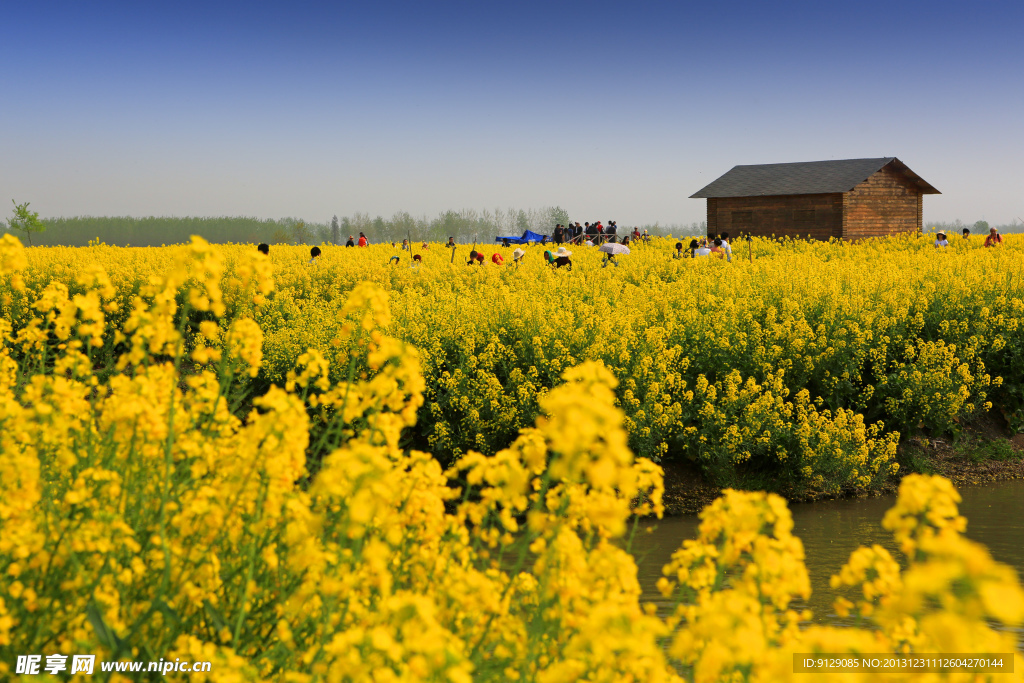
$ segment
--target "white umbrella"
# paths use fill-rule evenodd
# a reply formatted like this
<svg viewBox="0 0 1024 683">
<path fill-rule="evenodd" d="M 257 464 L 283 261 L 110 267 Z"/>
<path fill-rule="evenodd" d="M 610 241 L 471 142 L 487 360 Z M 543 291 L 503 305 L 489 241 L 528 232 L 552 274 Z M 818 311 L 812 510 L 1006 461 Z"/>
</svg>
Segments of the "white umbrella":
<svg viewBox="0 0 1024 683">
<path fill-rule="evenodd" d="M 626 254 L 630 254 L 630 249 L 625 245 L 618 243 L 605 243 L 599 247 L 599 251 L 613 255 Z"/>
</svg>

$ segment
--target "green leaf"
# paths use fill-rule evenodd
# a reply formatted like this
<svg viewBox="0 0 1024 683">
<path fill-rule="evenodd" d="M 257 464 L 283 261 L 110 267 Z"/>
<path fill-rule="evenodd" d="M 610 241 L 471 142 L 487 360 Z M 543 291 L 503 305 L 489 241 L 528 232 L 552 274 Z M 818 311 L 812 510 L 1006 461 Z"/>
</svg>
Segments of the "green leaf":
<svg viewBox="0 0 1024 683">
<path fill-rule="evenodd" d="M 95 633 L 102 643 L 108 646 L 112 651 L 111 659 L 116 659 L 120 652 L 126 648 L 126 643 L 117 636 L 105 623 L 98 607 L 94 601 L 90 601 L 87 607 L 87 616 L 94 629 Z"/>
</svg>

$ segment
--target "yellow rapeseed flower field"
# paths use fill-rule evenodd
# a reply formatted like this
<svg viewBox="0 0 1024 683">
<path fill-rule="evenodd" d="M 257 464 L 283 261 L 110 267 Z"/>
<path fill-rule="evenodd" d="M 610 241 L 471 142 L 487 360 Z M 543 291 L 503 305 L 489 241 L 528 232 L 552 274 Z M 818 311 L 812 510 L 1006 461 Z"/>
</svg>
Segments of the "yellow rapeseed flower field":
<svg viewBox="0 0 1024 683">
<path fill-rule="evenodd" d="M 905 430 L 948 430 L 996 400 L 1013 420 L 1019 413 L 1020 243 L 1009 237 L 1001 251 L 961 243 L 942 253 L 911 237 L 857 245 L 755 242 L 751 264 L 737 245 L 733 263 L 672 258 L 672 241 L 642 245 L 607 268 L 594 250 L 577 249 L 572 270 L 549 268 L 534 247 L 520 266 L 465 266 L 465 255 L 430 245 L 418 266 L 392 247 L 329 248 L 313 263 L 302 249 L 275 247 L 268 259 L 249 246 L 186 245 L 154 249 L 28 249 L 6 236 L 0 244 L 0 678 L 11 678 L 17 654 L 95 652 L 107 659 L 212 660 L 212 670 L 188 680 L 245 681 L 806 681 L 793 671 L 793 653 L 1015 653 L 1013 627 L 1024 623 L 1024 594 L 1015 574 L 964 537 L 957 492 L 941 477 L 907 476 L 884 523 L 902 547 L 905 569 L 881 546 L 856 550 L 832 584 L 863 599 L 836 599 L 838 612 L 859 615 L 863 628 L 808 627 L 790 605 L 810 592 L 801 545 L 782 497 L 730 490 L 703 512 L 699 536 L 676 551 L 659 587 L 677 606 L 667 617 L 641 603 L 636 564 L 617 542 L 640 517 L 662 514 L 662 459 L 691 457 L 722 481 L 748 482 L 771 476 L 783 486 L 825 490 L 874 484 L 895 470 L 895 444 Z M 901 673 L 891 680 L 932 680 L 933 674 Z M 986 675 L 948 674 L 946 680 L 986 680 Z"/>
<path fill-rule="evenodd" d="M 940 252 L 927 238 L 903 237 L 856 244 L 758 240 L 735 244 L 733 261 L 675 259 L 673 238 L 637 245 L 612 268 L 594 248 L 574 247 L 574 270 L 550 268 L 535 245 L 516 266 L 509 248 L 483 247 L 484 266 L 466 266 L 469 248 L 413 247 L 420 264 L 389 244 L 360 248 L 323 247 L 324 254 L 311 264 L 307 248 L 274 246 L 268 259 L 256 260 L 252 245 L 210 246 L 225 275 L 218 296 L 226 309 L 219 318 L 193 305 L 186 331 L 189 352 L 205 330 L 216 337 L 227 332 L 227 320 L 248 317 L 263 333 L 261 366 L 247 388 L 252 396 L 284 382 L 310 348 L 323 355 L 331 383 L 368 371 L 364 366 L 349 368 L 350 345 L 338 339 L 337 311 L 358 283 L 374 283 L 385 293 L 392 313 L 385 332 L 417 348 L 427 390 L 416 425 L 404 431 L 405 445 L 429 451 L 448 465 L 472 449 L 493 456 L 539 417 L 539 398 L 560 383 L 563 371 L 586 359 L 599 360 L 617 377 L 616 403 L 625 413 L 630 449 L 646 458 L 695 461 L 715 483 L 811 494 L 876 486 L 894 473 L 896 443 L 917 433 L 947 434 L 994 403 L 1013 427 L 1024 427 L 1024 349 L 1019 341 L 1024 309 L 1024 241 L 1009 235 L 1000 249 L 985 249 L 979 241 L 956 240 Z M 41 298 L 51 302 L 61 284 L 69 297 L 85 296 L 89 272 L 102 272 L 110 298 L 104 300 L 106 331 L 94 324 L 91 358 L 98 367 L 112 367 L 122 347 L 116 331 L 124 329 L 136 295 L 191 247 L 97 248 L 38 248 L 27 251 L 23 291 L 0 285 L 0 311 L 17 335 L 28 335 Z M 254 267 L 275 285 L 252 300 L 239 290 Z M 14 349 L 15 358 L 29 368 L 32 350 Z M 505 266 L 491 264 L 491 253 L 503 254 Z"/>
</svg>

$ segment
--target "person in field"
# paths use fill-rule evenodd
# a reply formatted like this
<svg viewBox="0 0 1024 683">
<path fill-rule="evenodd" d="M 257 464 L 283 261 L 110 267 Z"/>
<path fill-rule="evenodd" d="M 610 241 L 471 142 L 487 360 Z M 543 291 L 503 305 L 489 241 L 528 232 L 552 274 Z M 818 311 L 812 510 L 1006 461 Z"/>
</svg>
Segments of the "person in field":
<svg viewBox="0 0 1024 683">
<path fill-rule="evenodd" d="M 710 250 L 711 255 L 712 255 L 719 259 L 725 259 L 726 253 L 722 246 L 722 240 L 719 238 L 714 240 L 713 245 Z"/>
<path fill-rule="evenodd" d="M 264 255 L 269 255 L 269 245 L 265 243 L 260 243 L 257 248 L 258 252 Z"/>
<path fill-rule="evenodd" d="M 364 233 L 360 231 L 359 235 L 358 246 L 361 247 L 365 247 L 368 245 L 368 241 Z"/>
<path fill-rule="evenodd" d="M 319 247 L 313 246 L 310 251 L 311 257 L 308 263 L 311 264 L 316 263 L 321 255 L 321 250 Z"/>
<path fill-rule="evenodd" d="M 346 247 L 354 247 L 355 245 L 354 237 L 350 235 L 347 240 L 345 246 Z"/>
<path fill-rule="evenodd" d="M 708 256 L 712 253 L 710 247 L 709 249 L 707 238 L 701 238 L 696 249 L 693 252 L 694 257 L 704 256 Z"/>
<path fill-rule="evenodd" d="M 940 232 L 936 234 L 936 239 L 934 245 L 936 249 L 947 247 L 950 245 L 944 233 Z"/>
<path fill-rule="evenodd" d="M 567 250 L 565 247 L 559 247 L 553 256 L 550 262 L 556 269 L 565 266 L 568 270 L 572 270 L 572 262 L 570 258 L 573 252 Z"/>
<path fill-rule="evenodd" d="M 411 250 L 411 246 L 408 239 L 404 239 L 402 240 L 402 244 L 401 246 L 402 250 Z"/>
<path fill-rule="evenodd" d="M 732 253 L 732 249 L 730 244 L 728 240 L 730 235 L 726 232 L 722 232 L 720 235 L 720 239 L 722 243 L 722 248 L 725 254 L 725 257 L 728 262 L 731 262 Z"/>
<path fill-rule="evenodd" d="M 457 246 L 456 244 L 453 236 L 450 236 L 446 245 L 447 248 L 454 248 Z"/>
<path fill-rule="evenodd" d="M 513 262 L 518 265 L 524 256 L 525 256 L 525 252 L 520 248 L 516 248 L 513 252 Z"/>
<path fill-rule="evenodd" d="M 999 234 L 997 228 L 991 227 L 989 231 L 989 234 L 986 238 L 984 245 L 986 247 L 990 247 L 1001 246 L 1002 242 L 1002 238 Z"/>
<path fill-rule="evenodd" d="M 494 253 L 491 258 L 492 263 L 499 266 L 504 264 L 504 257 L 498 253 Z"/>
<path fill-rule="evenodd" d="M 556 245 L 561 245 L 564 239 L 564 235 L 563 228 L 561 224 L 556 224 L 555 228 L 553 232 L 553 240 Z"/>
<path fill-rule="evenodd" d="M 962 238 L 967 240 L 970 236 L 970 232 L 969 228 L 964 227 L 962 231 Z"/>
</svg>

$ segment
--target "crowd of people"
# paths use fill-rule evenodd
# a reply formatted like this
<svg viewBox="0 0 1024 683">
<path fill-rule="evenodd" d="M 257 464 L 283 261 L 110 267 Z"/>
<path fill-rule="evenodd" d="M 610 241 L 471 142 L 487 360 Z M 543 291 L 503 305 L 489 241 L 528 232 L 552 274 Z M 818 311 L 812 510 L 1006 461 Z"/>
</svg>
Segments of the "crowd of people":
<svg viewBox="0 0 1024 683">
<path fill-rule="evenodd" d="M 619 238 L 617 222 L 611 219 L 606 226 L 599 221 L 592 223 L 586 222 L 582 225 L 578 222 L 567 225 L 557 224 L 553 232 L 552 240 L 557 246 L 565 243 L 583 245 L 589 243 L 593 245 L 599 245 L 606 242 L 614 242 Z M 650 237 L 646 229 L 642 231 L 637 226 L 633 231 L 621 236 L 622 243 L 628 244 L 630 240 L 637 241 L 649 241 Z"/>
<path fill-rule="evenodd" d="M 583 245 L 594 246 L 613 244 L 629 245 L 631 240 L 650 241 L 646 229 L 642 232 L 636 227 L 631 234 L 623 236 L 620 241 L 616 233 L 617 229 L 614 221 L 610 221 L 606 228 L 600 222 L 583 226 L 576 222 L 574 226 L 556 226 L 553 240 L 558 246 L 555 251 L 545 250 L 543 255 L 546 263 L 555 268 L 572 269 L 571 252 L 563 244 L 577 244 L 584 237 Z M 726 232 L 709 242 L 708 238 L 691 241 L 689 250 L 684 255 L 682 243 L 677 243 L 674 258 L 713 256 L 731 261 L 732 251 Z M 487 256 L 473 246 L 466 265 L 485 265 Z M 369 242 L 363 233 L 359 233 L 358 244 L 351 235 L 344 246 L 349 247 L 358 246 L 365 247 Z M 518 247 L 512 253 L 512 265 L 518 266 L 527 253 Z M 393 242 L 392 246 L 406 252 L 413 250 L 409 239 L 403 239 L 400 245 Z M 320 247 L 313 246 L 310 251 L 310 263 L 315 263 L 322 253 Z M 505 265 L 505 257 L 496 252 L 490 258 L 491 264 Z M 615 253 L 606 253 L 602 266 L 616 265 Z M 257 248 L 260 253 L 269 256 L 269 244 L 261 243 Z M 454 249 L 458 246 L 454 237 L 450 236 L 445 247 Z M 400 262 L 400 256 L 392 255 L 388 262 L 394 264 Z M 420 253 L 412 256 L 414 264 L 422 261 Z M 547 241 L 545 234 L 538 243 L 546 247 Z M 420 248 L 426 250 L 430 246 L 425 241 Z M 505 239 L 502 246 L 511 246 Z"/>
<path fill-rule="evenodd" d="M 729 236 L 728 232 L 722 232 L 718 238 L 703 238 L 690 240 L 689 247 L 684 251 L 682 242 L 676 242 L 673 258 L 697 258 L 707 256 L 732 261 L 732 248 L 729 241 Z"/>
<path fill-rule="evenodd" d="M 1002 242 L 1002 238 L 996 227 L 990 227 L 989 232 L 984 242 L 984 247 L 994 247 L 1001 246 Z M 934 245 L 936 249 L 944 248 L 949 246 L 949 242 L 944 232 L 937 232 Z M 965 227 L 962 231 L 962 239 L 966 240 L 970 238 L 970 229 Z"/>
<path fill-rule="evenodd" d="M 650 241 L 646 229 L 642 232 L 637 228 L 619 240 L 615 221 L 609 221 L 608 226 L 602 226 L 601 222 L 581 224 L 557 225 L 553 233 L 553 242 L 558 245 L 556 251 L 544 250 L 544 261 L 553 267 L 572 269 L 571 253 L 563 244 L 579 244 L 590 246 L 613 244 L 629 245 L 630 241 Z M 731 262 L 733 253 L 728 232 L 721 232 L 718 237 L 705 237 L 691 240 L 685 250 L 682 241 L 675 244 L 674 259 L 711 257 Z M 1003 240 L 997 229 L 993 226 L 984 240 L 984 247 L 1000 247 Z M 478 251 L 474 245 L 466 265 L 485 265 L 486 257 L 482 251 Z M 361 231 L 357 242 L 350 235 L 345 247 L 368 246 L 368 240 Z M 936 249 L 947 248 L 950 244 L 944 232 L 937 232 L 934 244 Z M 527 253 L 518 247 L 512 252 L 512 265 L 518 266 Z M 408 239 L 403 239 L 400 245 L 392 242 L 392 246 L 411 252 L 413 247 Z M 490 258 L 491 263 L 501 266 L 505 264 L 505 257 L 496 252 Z M 311 247 L 309 263 L 314 263 L 321 255 L 320 247 Z M 618 265 L 614 253 L 607 253 L 603 265 Z M 261 242 L 256 249 L 264 255 L 269 255 L 269 245 Z M 458 246 L 451 235 L 444 247 L 454 249 Z M 971 236 L 969 228 L 963 228 L 962 239 L 967 241 Z M 411 257 L 415 265 L 422 261 L 422 256 L 418 254 Z M 547 246 L 547 235 L 542 235 L 538 245 Z M 397 254 L 389 258 L 389 263 L 397 263 L 401 260 Z M 420 248 L 425 250 L 430 247 L 425 241 Z M 511 246 L 505 237 L 503 247 Z"/>
</svg>

